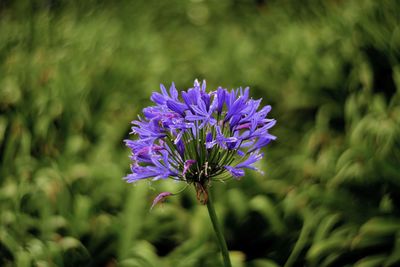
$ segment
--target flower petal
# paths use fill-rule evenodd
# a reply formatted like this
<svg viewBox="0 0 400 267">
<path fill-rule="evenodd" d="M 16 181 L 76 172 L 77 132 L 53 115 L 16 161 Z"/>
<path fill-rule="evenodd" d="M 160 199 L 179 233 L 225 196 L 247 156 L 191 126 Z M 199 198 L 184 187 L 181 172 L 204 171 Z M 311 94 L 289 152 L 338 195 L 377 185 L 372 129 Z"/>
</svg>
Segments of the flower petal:
<svg viewBox="0 0 400 267">
<path fill-rule="evenodd" d="M 235 178 L 239 178 L 243 176 L 244 176 L 244 170 L 232 167 L 233 166 L 224 166 L 224 168 L 230 172 L 234 177 Z"/>
</svg>

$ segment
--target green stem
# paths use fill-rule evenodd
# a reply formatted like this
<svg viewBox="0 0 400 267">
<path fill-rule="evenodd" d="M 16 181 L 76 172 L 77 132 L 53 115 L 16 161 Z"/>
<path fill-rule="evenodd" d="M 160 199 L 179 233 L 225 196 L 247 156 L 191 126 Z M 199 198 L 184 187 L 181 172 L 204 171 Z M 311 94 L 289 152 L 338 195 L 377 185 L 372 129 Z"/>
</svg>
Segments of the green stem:
<svg viewBox="0 0 400 267">
<path fill-rule="evenodd" d="M 217 216 L 213 205 L 211 194 L 211 192 L 208 192 L 208 197 L 207 206 L 210 218 L 212 222 L 214 231 L 215 231 L 221 251 L 223 258 L 225 267 L 230 267 L 232 266 L 230 261 L 228 248 L 227 247 L 226 242 L 223 235 L 222 230 L 219 223 L 218 222 Z"/>
</svg>

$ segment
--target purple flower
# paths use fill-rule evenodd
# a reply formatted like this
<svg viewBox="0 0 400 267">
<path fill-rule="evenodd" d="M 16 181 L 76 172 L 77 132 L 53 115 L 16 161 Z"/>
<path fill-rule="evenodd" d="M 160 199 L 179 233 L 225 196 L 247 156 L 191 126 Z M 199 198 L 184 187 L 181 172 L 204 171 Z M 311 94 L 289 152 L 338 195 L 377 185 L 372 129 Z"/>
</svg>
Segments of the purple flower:
<svg viewBox="0 0 400 267">
<path fill-rule="evenodd" d="M 190 114 L 186 116 L 186 120 L 191 121 L 200 121 L 202 122 L 198 127 L 200 130 L 208 124 L 212 126 L 216 124 L 216 120 L 213 116 L 213 111 L 214 113 L 215 107 L 216 99 L 214 99 L 213 104 L 211 108 L 207 108 L 207 106 L 203 99 L 204 98 L 199 98 L 198 101 L 197 105 L 191 105 L 194 114 Z"/>
<path fill-rule="evenodd" d="M 160 87 L 162 94 L 155 92 L 152 95 L 151 100 L 157 104 L 161 105 L 166 103 L 166 101 L 171 100 L 177 100 L 178 96 L 178 93 L 175 87 L 174 83 L 173 82 L 170 88 L 170 96 L 168 93 L 165 87 L 161 83 Z"/>
<path fill-rule="evenodd" d="M 226 138 L 222 133 L 220 127 L 221 126 L 216 126 L 216 139 L 212 141 L 208 142 L 206 142 L 206 147 L 209 149 L 213 147 L 214 145 L 218 144 L 221 148 L 226 149 L 227 149 L 227 144 L 229 143 L 233 143 L 237 142 L 238 139 L 235 137 L 230 137 Z"/>
<path fill-rule="evenodd" d="M 156 204 L 157 205 L 159 203 L 164 201 L 166 197 L 173 195 L 171 192 L 163 192 L 161 193 L 154 199 L 151 207 L 150 210 L 152 210 Z"/>
<path fill-rule="evenodd" d="M 221 114 L 224 104 L 226 92 L 226 89 L 224 89 L 221 87 L 220 86 L 217 90 L 217 102 L 218 100 L 217 110 L 218 114 Z"/>
<path fill-rule="evenodd" d="M 247 159 L 241 162 L 235 166 L 234 167 L 230 166 L 223 166 L 236 178 L 238 178 L 244 176 L 244 172 L 243 168 L 246 168 L 258 171 L 258 169 L 251 164 L 253 164 L 258 161 L 263 157 L 263 154 L 258 154 L 258 152 L 250 154 L 250 155 Z"/>
<path fill-rule="evenodd" d="M 187 106 L 184 104 L 177 101 L 171 100 L 167 100 L 166 103 L 168 108 L 184 117 L 185 113 L 186 109 L 187 111 Z"/>
<path fill-rule="evenodd" d="M 258 151 L 277 138 L 268 131 L 275 125 L 276 121 L 266 117 L 272 108 L 268 105 L 260 108 L 261 99 L 255 100 L 250 98 L 249 87 L 229 91 L 219 86 L 215 91 L 206 92 L 206 81 L 201 83 L 196 80 L 192 88 L 179 94 L 173 83 L 168 90 L 161 84 L 161 93 L 156 92 L 152 94 L 151 99 L 156 105 L 142 109 L 144 117 L 132 122 L 132 134 L 137 138 L 133 140 L 125 140 L 125 144 L 131 151 L 131 173 L 124 178 L 128 182 L 134 182 L 144 179 L 150 179 L 155 180 L 168 178 L 194 185 L 199 195 L 204 195 L 210 182 L 225 180 L 230 177 L 238 178 L 245 175 L 245 169 L 257 170 L 254 164 L 260 160 L 263 154 Z M 163 192 L 154 200 L 154 205 L 173 193 Z"/>
<path fill-rule="evenodd" d="M 247 159 L 241 162 L 234 167 L 237 168 L 247 168 L 255 170 L 258 170 L 251 164 L 253 164 L 261 159 L 262 159 L 263 155 L 264 154 L 252 153 Z"/>
<path fill-rule="evenodd" d="M 232 167 L 233 166 L 226 166 L 228 165 L 224 166 L 224 168 L 228 170 L 232 176 L 236 178 L 239 178 L 245 175 L 244 170 Z"/>
<path fill-rule="evenodd" d="M 267 134 L 264 136 L 259 138 L 257 141 L 249 151 L 250 153 L 256 150 L 258 150 L 263 147 L 269 144 L 271 141 L 276 139 L 276 137 L 272 135 L 268 134 Z"/>
</svg>

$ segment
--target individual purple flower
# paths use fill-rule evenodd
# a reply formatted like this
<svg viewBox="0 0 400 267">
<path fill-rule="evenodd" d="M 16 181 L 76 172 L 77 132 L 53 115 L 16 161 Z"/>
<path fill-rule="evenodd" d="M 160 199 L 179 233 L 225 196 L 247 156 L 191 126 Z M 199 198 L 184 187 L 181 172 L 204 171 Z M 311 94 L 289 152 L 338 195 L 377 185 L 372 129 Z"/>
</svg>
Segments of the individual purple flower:
<svg viewBox="0 0 400 267">
<path fill-rule="evenodd" d="M 236 178 L 240 178 L 240 177 L 244 176 L 245 173 L 244 170 L 232 167 L 233 166 L 226 166 L 228 165 L 224 166 L 225 169 L 229 171 L 232 176 Z"/>
<path fill-rule="evenodd" d="M 238 177 L 244 176 L 244 172 L 243 168 L 246 168 L 259 171 L 258 170 L 257 168 L 253 166 L 254 163 L 260 160 L 263 156 L 263 154 L 258 154 L 258 152 L 250 154 L 250 155 L 247 159 L 241 162 L 235 166 L 234 167 L 230 166 L 223 166 L 236 178 L 240 178 Z"/>
<path fill-rule="evenodd" d="M 171 100 L 167 100 L 166 103 L 168 108 L 177 113 L 181 115 L 181 116 L 185 116 L 185 111 L 188 109 L 186 105 L 177 101 Z"/>
<path fill-rule="evenodd" d="M 249 151 L 250 153 L 263 147 L 269 144 L 271 141 L 276 139 L 276 137 L 272 135 L 268 134 L 267 134 L 264 136 L 260 137 L 257 141 Z"/>
<path fill-rule="evenodd" d="M 201 83 L 196 80 L 193 87 L 179 93 L 174 84 L 167 90 L 164 85 L 160 85 L 161 93 L 156 92 L 152 94 L 151 99 L 155 105 L 143 109 L 143 116 L 132 122 L 132 133 L 136 140 L 125 140 L 125 144 L 131 151 L 131 173 L 124 178 L 128 182 L 134 182 L 145 179 L 171 179 L 183 182 L 188 185 L 194 185 L 199 199 L 204 205 L 207 201 L 207 189 L 211 182 L 243 177 L 246 169 L 259 170 L 253 165 L 260 160 L 263 154 L 258 151 L 277 138 L 268 131 L 277 123 L 274 119 L 266 118 L 272 106 L 261 107 L 261 99 L 251 99 L 248 87 L 229 91 L 219 86 L 215 91 L 207 92 L 205 80 Z M 155 199 L 155 204 L 173 194 L 164 192 Z"/>
<path fill-rule="evenodd" d="M 178 96 L 178 92 L 175 87 L 174 83 L 173 82 L 170 88 L 170 93 L 169 95 L 164 85 L 161 84 L 160 87 L 162 94 L 158 93 L 159 92 L 154 92 L 151 97 L 151 100 L 157 104 L 161 105 L 166 103 L 169 100 L 177 100 Z"/>
<path fill-rule="evenodd" d="M 239 140 L 235 137 L 229 137 L 227 138 L 222 134 L 220 126 L 216 126 L 216 139 L 212 141 L 206 142 L 206 147 L 209 149 L 213 147 L 214 145 L 218 144 L 221 148 L 226 149 L 227 149 L 227 144 L 236 142 Z"/>
<path fill-rule="evenodd" d="M 191 121 L 200 121 L 202 122 L 198 127 L 200 130 L 208 124 L 212 126 L 213 125 L 215 125 L 217 121 L 216 120 L 213 116 L 213 113 L 215 109 L 216 99 L 214 99 L 213 104 L 211 108 L 207 106 L 204 100 L 204 98 L 199 98 L 198 101 L 198 105 L 191 105 L 192 111 L 193 109 L 194 114 L 190 114 L 186 116 L 186 120 Z"/>
<path fill-rule="evenodd" d="M 254 170 L 258 170 L 257 168 L 253 166 L 253 164 L 263 158 L 263 153 L 259 154 L 257 150 L 257 152 L 250 154 L 248 158 L 245 160 L 236 165 L 235 168 L 246 168 Z"/>
<path fill-rule="evenodd" d="M 163 192 L 161 193 L 154 199 L 150 209 L 151 211 L 154 207 L 154 206 L 161 202 L 162 202 L 169 196 L 174 195 L 170 192 Z"/>
<path fill-rule="evenodd" d="M 226 90 L 221 87 L 218 87 L 216 94 L 217 92 L 217 102 L 218 100 L 217 111 L 218 115 L 221 114 L 225 100 Z"/>
</svg>

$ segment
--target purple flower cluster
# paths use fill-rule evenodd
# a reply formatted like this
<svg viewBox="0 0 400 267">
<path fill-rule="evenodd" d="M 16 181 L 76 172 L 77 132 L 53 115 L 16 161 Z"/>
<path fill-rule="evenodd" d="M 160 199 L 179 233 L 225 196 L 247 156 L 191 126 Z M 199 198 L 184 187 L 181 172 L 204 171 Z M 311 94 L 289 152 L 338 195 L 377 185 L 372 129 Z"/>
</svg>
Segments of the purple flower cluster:
<svg viewBox="0 0 400 267">
<path fill-rule="evenodd" d="M 131 158 L 133 162 L 131 166 L 132 173 L 125 177 L 127 182 L 133 182 L 143 179 L 151 178 L 155 180 L 169 178 L 194 184 L 205 189 L 211 180 L 225 180 L 233 177 L 238 178 L 244 176 L 244 169 L 258 170 L 252 165 L 261 159 L 263 155 L 259 150 L 277 138 L 269 133 L 269 129 L 275 125 L 277 120 L 266 118 L 272 107 L 268 105 L 260 108 L 261 99 L 255 100 L 249 97 L 249 88 L 233 90 L 229 91 L 220 87 L 216 91 L 206 92 L 206 81 L 200 84 L 196 79 L 193 88 L 181 92 L 181 99 L 173 83 L 168 90 L 161 84 L 161 93 L 156 92 L 152 94 L 151 99 L 155 105 L 143 109 L 143 116 L 133 122 L 132 133 L 139 138 L 135 140 L 125 140 L 126 145 L 132 150 Z"/>
</svg>

